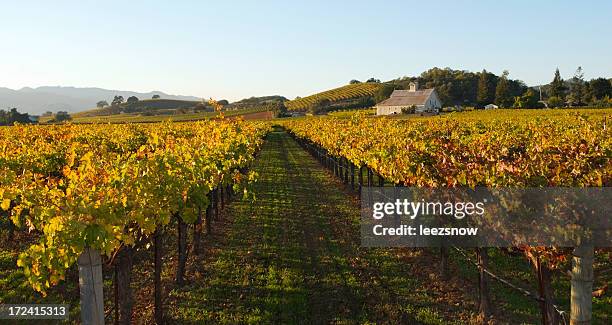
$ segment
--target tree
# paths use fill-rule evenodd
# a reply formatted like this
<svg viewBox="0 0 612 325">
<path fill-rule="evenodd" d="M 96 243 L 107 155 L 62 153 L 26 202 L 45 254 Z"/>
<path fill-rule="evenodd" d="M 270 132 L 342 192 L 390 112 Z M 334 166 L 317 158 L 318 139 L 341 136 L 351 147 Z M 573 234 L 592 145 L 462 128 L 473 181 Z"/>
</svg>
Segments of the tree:
<svg viewBox="0 0 612 325">
<path fill-rule="evenodd" d="M 571 79 L 570 86 L 570 93 L 568 97 L 568 101 L 571 106 L 579 106 L 583 105 L 585 95 L 584 74 L 582 68 L 579 66 L 576 71 L 573 78 Z"/>
<path fill-rule="evenodd" d="M 551 97 L 549 97 L 547 102 L 549 107 L 563 107 L 565 103 L 563 99 L 559 97 L 553 96 Z"/>
<path fill-rule="evenodd" d="M 539 103 L 538 104 L 539 99 L 539 95 L 532 89 L 528 89 L 521 97 L 523 103 L 525 108 L 537 108 L 541 107 Z"/>
<path fill-rule="evenodd" d="M 598 79 L 593 79 L 589 82 L 590 96 L 595 99 L 599 100 L 607 96 L 612 97 L 612 83 L 608 80 L 604 78 L 596 78 Z"/>
<path fill-rule="evenodd" d="M 564 82 L 560 75 L 559 69 L 557 68 L 555 72 L 555 74 L 553 80 L 550 85 L 550 91 L 549 96 L 552 97 L 557 97 L 563 99 L 565 96 L 565 92 L 566 88 L 564 84 Z"/>
<path fill-rule="evenodd" d="M 484 69 L 479 76 L 476 100 L 479 106 L 483 106 L 489 104 L 493 102 L 495 97 L 495 90 L 496 86 L 492 77 L 493 76 Z"/>
<path fill-rule="evenodd" d="M 65 111 L 59 111 L 55 114 L 54 121 L 55 122 L 60 122 L 67 121 L 71 120 L 71 116 Z"/>
<path fill-rule="evenodd" d="M 455 70 L 448 68 L 443 69 L 437 68 L 434 68 L 422 73 L 418 79 L 419 83 L 426 88 L 435 88 L 442 102 L 446 105 L 477 105 L 477 96 L 478 82 L 479 78 L 478 74 L 462 70 Z M 491 100 L 494 99 L 495 84 L 497 83 L 497 76 L 490 74 L 491 82 Z M 401 83 L 406 84 L 416 79 L 412 78 L 406 79 Z"/>
<path fill-rule="evenodd" d="M 369 79 L 365 82 L 370 83 L 378 83 L 382 82 L 378 79 L 376 79 L 372 77 L 372 78 Z"/>
<path fill-rule="evenodd" d="M 376 103 L 379 103 L 386 99 L 390 97 L 391 93 L 393 92 L 395 88 L 393 85 L 389 84 L 383 84 L 376 92 L 374 95 L 374 99 Z"/>
<path fill-rule="evenodd" d="M 18 108 L 13 108 L 8 111 L 2 110 L 0 110 L 0 125 L 12 125 L 16 123 L 21 123 L 23 124 L 32 123 L 32 122 L 29 117 L 29 114 L 25 113 L 19 113 L 17 109 Z"/>
<path fill-rule="evenodd" d="M 348 83 L 351 84 L 357 84 L 361 83 L 359 80 L 353 79 Z"/>
<path fill-rule="evenodd" d="M 123 96 L 118 96 L 116 95 L 112 101 L 111 104 L 113 106 L 117 106 L 123 103 L 124 101 L 124 100 Z"/>
<path fill-rule="evenodd" d="M 224 106 L 229 105 L 229 101 L 224 99 L 217 101 L 217 103 Z"/>
<path fill-rule="evenodd" d="M 538 104 L 539 97 L 537 93 L 532 89 L 528 89 L 522 96 L 516 96 L 514 97 L 515 99 L 513 107 L 516 108 L 536 108 L 540 107 L 539 102 Z"/>
<path fill-rule="evenodd" d="M 317 99 L 308 109 L 308 113 L 309 112 L 313 114 L 317 114 L 325 112 L 327 107 L 331 104 L 330 100 L 326 98 L 319 98 L 321 99 Z"/>
<path fill-rule="evenodd" d="M 155 95 L 152 96 L 152 99 L 160 99 L 160 95 L 155 94 Z"/>
<path fill-rule="evenodd" d="M 129 104 L 134 103 L 139 101 L 139 99 L 135 96 L 131 96 L 127 99 L 127 103 Z"/>
<path fill-rule="evenodd" d="M 103 108 L 107 106 L 108 106 L 108 102 L 104 100 L 97 102 L 96 106 L 98 107 L 96 108 Z"/>
<path fill-rule="evenodd" d="M 277 117 L 284 117 L 288 116 L 287 111 L 288 113 L 287 107 L 286 107 L 284 102 L 276 102 L 274 105 L 276 106 L 275 110 Z"/>
<path fill-rule="evenodd" d="M 495 102 L 498 106 L 503 107 L 511 107 L 513 103 L 513 98 L 510 92 L 507 76 L 509 75 L 508 71 L 504 71 L 501 78 L 500 78 L 495 90 Z"/>
</svg>

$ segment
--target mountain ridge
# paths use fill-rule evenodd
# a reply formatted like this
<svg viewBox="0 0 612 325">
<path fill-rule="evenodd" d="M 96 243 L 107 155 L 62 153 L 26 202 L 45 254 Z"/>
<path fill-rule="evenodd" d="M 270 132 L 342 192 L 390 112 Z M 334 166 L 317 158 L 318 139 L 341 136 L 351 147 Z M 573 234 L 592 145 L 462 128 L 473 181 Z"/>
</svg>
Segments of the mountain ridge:
<svg viewBox="0 0 612 325">
<path fill-rule="evenodd" d="M 158 95 L 164 99 L 170 99 L 192 101 L 198 101 L 202 98 L 193 96 L 168 94 L 158 90 L 147 92 L 141 92 L 125 90 L 117 90 L 94 87 L 54 86 L 41 86 L 36 88 L 28 87 L 23 87 L 17 90 L 4 87 L 0 87 L 0 109 L 6 109 L 16 107 L 20 111 L 35 115 L 39 115 L 47 111 L 55 112 L 60 110 L 71 112 L 71 113 L 94 108 L 98 101 L 105 100 L 110 103 L 116 94 L 122 96 L 126 99 L 131 96 L 135 96 L 141 99 L 146 99 L 150 98 L 154 95 Z"/>
</svg>

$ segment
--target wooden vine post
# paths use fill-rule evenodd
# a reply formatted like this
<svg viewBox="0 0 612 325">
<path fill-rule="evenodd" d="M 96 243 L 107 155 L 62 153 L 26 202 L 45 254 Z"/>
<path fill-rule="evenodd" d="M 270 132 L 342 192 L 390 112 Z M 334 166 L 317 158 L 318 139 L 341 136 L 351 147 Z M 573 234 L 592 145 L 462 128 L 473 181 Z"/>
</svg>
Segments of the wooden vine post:
<svg viewBox="0 0 612 325">
<path fill-rule="evenodd" d="M 199 255 L 200 253 L 200 248 L 202 229 L 203 218 L 202 217 L 202 209 L 199 205 L 197 211 L 197 219 L 193 229 L 193 254 L 195 255 Z M 228 190 L 228 194 L 230 193 Z"/>
<path fill-rule="evenodd" d="M 355 191 L 355 165 L 352 163 L 350 163 L 350 178 L 351 190 Z"/>
<path fill-rule="evenodd" d="M 161 232 L 158 228 L 153 235 L 154 245 L 154 309 L 154 313 L 155 323 L 159 325 L 163 324 L 162 292 L 161 276 L 162 268 L 162 239 Z"/>
<path fill-rule="evenodd" d="M 104 319 L 103 281 L 102 276 L 102 263 L 100 254 L 96 249 L 86 248 L 78 258 L 79 280 L 81 315 L 82 324 L 87 325 L 104 325 Z"/>
<path fill-rule="evenodd" d="M 570 325 L 576 325 L 591 324 L 592 318 L 592 301 L 593 271 L 594 247 L 588 244 L 584 244 L 577 247 L 573 250 L 571 278 L 571 307 Z"/>
<path fill-rule="evenodd" d="M 359 194 L 361 194 L 363 185 L 363 166 L 359 166 L 358 171 L 358 184 Z"/>
<path fill-rule="evenodd" d="M 344 182 L 345 184 L 349 184 L 349 163 L 348 159 L 344 158 Z"/>
<path fill-rule="evenodd" d="M 225 206 L 224 189 L 222 185 L 219 186 L 220 195 L 221 207 L 223 208 Z"/>
<path fill-rule="evenodd" d="M 216 187 L 212 192 L 213 201 L 214 209 L 214 220 L 219 220 L 219 204 L 218 191 Z"/>
<path fill-rule="evenodd" d="M 178 243 L 178 259 L 176 275 L 176 283 L 178 287 L 182 287 L 184 284 L 184 279 L 186 266 L 187 254 L 187 224 L 183 221 L 181 216 L 177 212 L 176 217 L 177 221 Z"/>
<path fill-rule="evenodd" d="M 123 246 L 117 255 L 116 262 L 116 292 L 117 296 L 115 298 L 118 302 L 118 307 L 119 309 L 118 318 L 114 320 L 116 324 L 130 324 L 131 320 L 133 303 L 132 291 L 130 286 L 132 273 L 134 248 L 127 246 Z"/>
<path fill-rule="evenodd" d="M 439 272 L 440 278 L 444 280 L 448 279 L 449 273 L 449 248 L 446 246 L 441 246 L 440 249 L 440 255 Z"/>
<path fill-rule="evenodd" d="M 484 248 L 476 248 L 477 260 L 479 267 L 479 319 L 482 324 L 488 324 L 489 318 L 491 314 L 491 307 L 489 291 L 489 287 L 487 275 L 484 270 L 488 267 L 488 252 L 486 247 Z"/>
<path fill-rule="evenodd" d="M 208 193 L 209 203 L 205 211 L 205 216 L 206 234 L 209 235 L 212 233 L 212 217 L 213 213 L 212 212 L 213 200 L 212 191 Z"/>
</svg>

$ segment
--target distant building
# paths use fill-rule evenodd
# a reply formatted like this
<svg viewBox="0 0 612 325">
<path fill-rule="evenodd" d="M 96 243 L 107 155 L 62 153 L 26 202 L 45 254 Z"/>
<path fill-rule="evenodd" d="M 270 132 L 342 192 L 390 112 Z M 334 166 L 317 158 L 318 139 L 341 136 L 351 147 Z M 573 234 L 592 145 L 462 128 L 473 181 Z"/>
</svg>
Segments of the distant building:
<svg viewBox="0 0 612 325">
<path fill-rule="evenodd" d="M 484 107 L 486 110 L 493 109 L 498 109 L 499 107 L 498 105 L 492 104 L 487 104 L 489 105 L 485 105 Z"/>
<path fill-rule="evenodd" d="M 291 117 L 301 117 L 306 115 L 306 113 L 305 112 L 297 111 L 288 111 L 287 114 Z"/>
<path fill-rule="evenodd" d="M 416 113 L 432 112 L 437 113 L 442 106 L 442 103 L 437 93 L 434 88 L 419 90 L 418 82 L 411 82 L 408 90 L 394 90 L 390 97 L 376 105 L 376 115 L 384 115 L 401 114 L 403 110 L 407 110 L 414 107 Z"/>
</svg>

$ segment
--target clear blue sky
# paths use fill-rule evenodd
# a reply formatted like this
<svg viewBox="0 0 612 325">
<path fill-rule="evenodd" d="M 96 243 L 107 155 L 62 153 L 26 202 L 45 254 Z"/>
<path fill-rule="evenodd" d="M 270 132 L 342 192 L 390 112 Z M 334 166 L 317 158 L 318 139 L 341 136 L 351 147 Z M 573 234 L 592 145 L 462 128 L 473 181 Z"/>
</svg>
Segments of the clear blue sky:
<svg viewBox="0 0 612 325">
<path fill-rule="evenodd" d="M 170 93 L 235 100 L 245 97 L 278 94 L 291 98 L 342 85 L 354 78 L 362 80 L 373 76 L 383 80 L 418 74 L 434 66 L 479 71 L 484 68 L 498 74 L 506 68 L 512 78 L 520 79 L 531 85 L 549 82 L 557 65 L 565 79 L 581 64 L 587 77 L 612 77 L 612 1 L 436 1 L 299 1 L 108 1 L 98 4 L 87 1 L 7 1 L 0 6 L 0 87 L 16 88 L 42 85 L 87 86 L 140 91 L 160 90 Z"/>
</svg>

